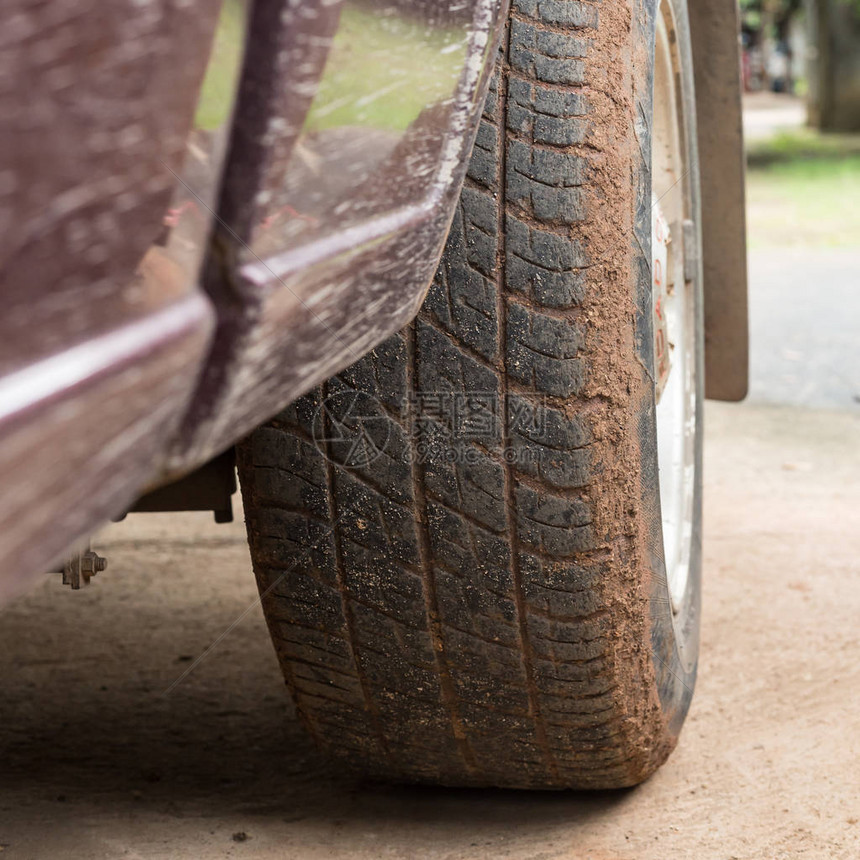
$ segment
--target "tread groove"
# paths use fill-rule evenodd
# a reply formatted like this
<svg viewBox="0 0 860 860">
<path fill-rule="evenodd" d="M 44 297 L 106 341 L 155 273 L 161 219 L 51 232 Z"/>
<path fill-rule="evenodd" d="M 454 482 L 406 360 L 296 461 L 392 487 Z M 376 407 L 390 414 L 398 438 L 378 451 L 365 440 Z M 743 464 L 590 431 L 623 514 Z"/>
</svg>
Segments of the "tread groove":
<svg viewBox="0 0 860 860">
<path fill-rule="evenodd" d="M 523 591 L 522 573 L 519 562 L 520 552 L 514 483 L 515 479 L 512 465 L 506 461 L 502 466 L 504 477 L 505 507 L 514 598 L 530 714 L 534 720 L 536 737 L 553 782 L 559 782 L 558 766 L 552 751 L 541 712 L 535 679 L 532 652 L 528 629 L 527 609 Z M 497 310 L 499 346 L 498 353 L 501 357 L 502 369 L 500 375 L 500 409 L 502 416 L 507 415 L 508 401 L 507 375 L 508 309 L 506 301 L 507 208 L 507 143 L 505 132 L 507 125 L 507 97 L 508 78 L 511 73 L 509 58 L 512 27 L 509 22 L 504 38 L 506 43 L 500 64 L 499 87 L 501 93 L 499 126 L 502 134 L 499 157 L 498 227 L 499 231 L 497 289 Z M 503 450 L 511 450 L 511 435 L 508 421 L 502 420 Z"/>
<path fill-rule="evenodd" d="M 365 707 L 375 734 L 375 738 L 389 762 L 394 763 L 383 732 L 379 714 L 362 667 L 353 612 L 350 602 L 348 585 L 346 581 L 341 533 L 335 483 L 335 468 L 330 441 L 332 436 L 329 417 L 326 411 L 325 453 L 324 451 L 329 512 L 335 550 L 335 566 L 342 608 L 346 623 L 350 648 Z M 325 382 L 322 388 L 323 400 L 328 396 L 329 388 Z"/>
<path fill-rule="evenodd" d="M 432 640 L 434 656 L 439 670 L 442 698 L 450 720 L 458 751 L 468 770 L 474 774 L 478 769 L 475 755 L 468 741 L 458 710 L 456 693 L 448 664 L 440 616 L 427 520 L 427 499 L 425 491 L 423 469 L 414 455 L 411 461 L 413 491 L 416 509 L 416 527 L 424 586 L 425 609 Z M 409 327 L 409 336 L 407 346 L 407 379 L 412 383 L 412 390 L 418 390 L 417 377 L 417 329 L 414 321 Z M 415 406 L 410 402 L 408 407 L 411 411 Z"/>
</svg>

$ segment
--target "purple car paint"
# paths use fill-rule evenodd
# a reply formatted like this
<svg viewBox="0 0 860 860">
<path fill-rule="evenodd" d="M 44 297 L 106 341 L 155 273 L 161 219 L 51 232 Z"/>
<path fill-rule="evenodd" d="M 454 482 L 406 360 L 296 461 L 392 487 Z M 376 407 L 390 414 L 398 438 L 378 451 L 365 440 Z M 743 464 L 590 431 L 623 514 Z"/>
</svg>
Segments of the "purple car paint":
<svg viewBox="0 0 860 860">
<path fill-rule="evenodd" d="M 0 12 L 3 67 L 0 73 L 0 272 L 4 312 L 0 322 L 0 467 L 4 479 L 0 516 L 0 602 L 57 561 L 70 546 L 125 509 L 144 489 L 191 469 L 223 450 L 324 377 L 350 363 L 416 313 L 439 258 L 475 132 L 506 10 L 503 0 L 289 3 L 276 0 L 98 4 L 13 0 Z M 194 128 L 194 116 L 219 13 L 239 23 L 245 53 L 235 102 L 220 130 Z"/>
</svg>

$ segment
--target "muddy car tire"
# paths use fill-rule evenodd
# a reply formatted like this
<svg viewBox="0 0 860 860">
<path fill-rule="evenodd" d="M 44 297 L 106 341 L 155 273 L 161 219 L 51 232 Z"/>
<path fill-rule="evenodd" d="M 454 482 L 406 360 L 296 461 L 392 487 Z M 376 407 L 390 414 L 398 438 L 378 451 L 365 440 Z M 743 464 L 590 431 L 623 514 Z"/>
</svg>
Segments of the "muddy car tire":
<svg viewBox="0 0 860 860">
<path fill-rule="evenodd" d="M 701 491 L 701 283 L 698 229 L 698 181 L 688 25 L 683 1 L 590 3 L 516 0 L 442 263 L 415 323 L 280 414 L 241 445 L 238 458 L 252 557 L 271 634 L 300 718 L 318 744 L 351 768 L 388 780 L 526 788 L 606 788 L 639 784 L 665 760 L 675 744 L 693 692 L 698 648 Z M 679 467 L 685 489 L 682 587 L 671 591 L 666 562 L 658 444 L 655 292 L 651 252 L 657 190 L 671 205 L 673 296 L 685 293 L 686 345 L 672 342 L 670 358 L 684 372 L 686 458 Z M 670 108 L 683 171 L 655 152 L 655 72 L 663 49 L 663 88 L 676 86 Z M 651 169 L 661 157 L 661 187 Z"/>
</svg>

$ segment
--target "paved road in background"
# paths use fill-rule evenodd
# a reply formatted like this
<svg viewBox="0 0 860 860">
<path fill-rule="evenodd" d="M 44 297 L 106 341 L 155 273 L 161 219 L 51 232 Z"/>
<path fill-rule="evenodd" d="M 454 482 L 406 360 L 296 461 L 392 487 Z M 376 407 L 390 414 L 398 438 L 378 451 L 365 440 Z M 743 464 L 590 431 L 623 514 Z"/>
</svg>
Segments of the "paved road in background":
<svg viewBox="0 0 860 860">
<path fill-rule="evenodd" d="M 803 126 L 806 121 L 806 108 L 803 99 L 792 96 L 763 92 L 744 95 L 743 123 L 745 138 L 749 141 L 759 141 L 782 131 L 788 131 Z"/>
<path fill-rule="evenodd" d="M 833 408 L 860 412 L 860 235 L 855 248 L 804 247 L 804 224 L 787 227 L 783 247 L 766 247 L 773 239 L 772 228 L 765 232 L 765 242 L 757 241 L 749 252 L 750 350 L 750 402 L 797 405 L 812 408 Z M 807 120 L 803 101 L 792 96 L 758 93 L 744 96 L 744 128 L 748 141 L 758 144 L 782 132 L 800 130 Z M 758 239 L 756 220 L 759 210 L 754 205 L 750 211 L 748 228 L 752 237 Z M 761 215 L 773 218 L 769 201 Z"/>
<path fill-rule="evenodd" d="M 860 239 L 858 235 L 858 249 L 789 248 L 785 249 L 755 249 L 749 255 L 751 352 L 750 361 L 750 401 L 803 406 L 813 408 L 833 408 L 860 412 Z"/>
</svg>

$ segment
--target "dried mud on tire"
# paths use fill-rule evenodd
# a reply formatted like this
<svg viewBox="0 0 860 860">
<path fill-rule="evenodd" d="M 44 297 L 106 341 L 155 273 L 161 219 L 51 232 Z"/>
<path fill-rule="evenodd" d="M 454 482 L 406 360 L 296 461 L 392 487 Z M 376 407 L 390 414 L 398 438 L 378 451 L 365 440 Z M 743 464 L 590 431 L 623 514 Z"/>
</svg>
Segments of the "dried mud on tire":
<svg viewBox="0 0 860 860">
<path fill-rule="evenodd" d="M 514 4 L 461 197 L 439 269 L 417 320 L 353 366 L 292 405 L 240 446 L 239 463 L 252 556 L 272 637 L 301 720 L 319 744 L 350 767 L 390 780 L 529 788 L 605 788 L 638 784 L 658 767 L 672 749 L 689 703 L 696 665 L 684 667 L 677 656 L 663 568 L 657 485 L 647 248 L 650 242 L 650 98 L 654 3 L 518 2 Z M 369 395 L 377 408 L 358 418 L 372 446 L 374 434 L 386 437 L 372 461 L 352 462 L 336 434 L 318 434 L 319 421 L 340 422 L 320 406 L 349 391 Z M 485 420 L 465 434 L 454 412 L 483 404 Z"/>
</svg>

